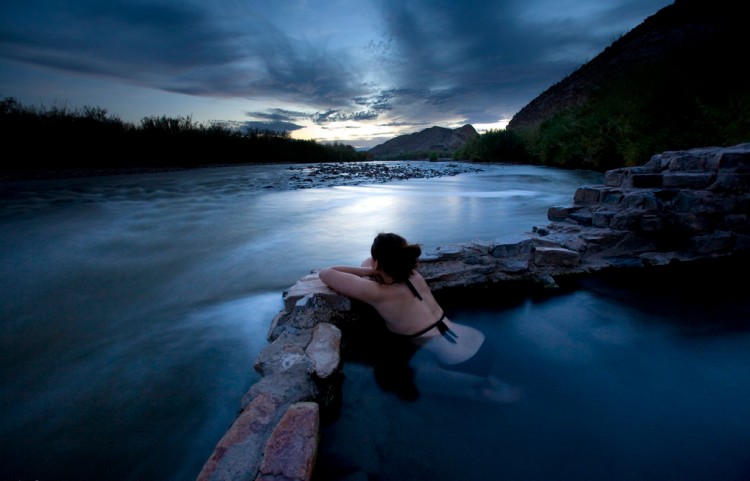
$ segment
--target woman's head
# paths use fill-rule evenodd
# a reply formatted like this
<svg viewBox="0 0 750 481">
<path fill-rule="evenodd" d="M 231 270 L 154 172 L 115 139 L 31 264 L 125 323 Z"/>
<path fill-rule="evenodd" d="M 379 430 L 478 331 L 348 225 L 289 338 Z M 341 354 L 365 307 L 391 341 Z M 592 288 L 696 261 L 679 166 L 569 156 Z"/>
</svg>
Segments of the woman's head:
<svg viewBox="0 0 750 481">
<path fill-rule="evenodd" d="M 380 233 L 375 238 L 371 247 L 371 257 L 378 263 L 378 267 L 391 277 L 396 281 L 400 281 L 408 278 L 413 270 L 417 265 L 417 261 L 421 253 L 421 247 L 417 244 L 410 244 L 402 237 L 394 233 Z"/>
</svg>

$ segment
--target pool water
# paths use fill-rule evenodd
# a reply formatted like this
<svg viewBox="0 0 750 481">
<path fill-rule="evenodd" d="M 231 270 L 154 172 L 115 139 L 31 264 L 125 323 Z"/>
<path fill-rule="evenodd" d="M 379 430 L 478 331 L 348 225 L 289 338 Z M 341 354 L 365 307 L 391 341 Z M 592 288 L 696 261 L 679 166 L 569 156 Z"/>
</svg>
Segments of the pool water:
<svg viewBox="0 0 750 481">
<path fill-rule="evenodd" d="M 628 272 L 574 281 L 556 294 L 494 296 L 495 300 L 452 299 L 443 304 L 452 319 L 480 328 L 499 350 L 493 374 L 523 394 L 517 402 L 498 403 L 478 398 L 469 385 L 442 374 L 418 351 L 411 360 L 418 397 L 410 401 L 379 387 L 371 366 L 359 359 L 345 363 L 341 407 L 336 418 L 324 426 L 316 473 L 317 480 L 590 480 L 750 480 L 750 304 L 744 287 L 726 275 L 740 266 L 696 266 L 664 272 Z M 364 336 L 356 341 L 366 345 L 347 346 L 345 352 L 375 349 Z"/>
</svg>

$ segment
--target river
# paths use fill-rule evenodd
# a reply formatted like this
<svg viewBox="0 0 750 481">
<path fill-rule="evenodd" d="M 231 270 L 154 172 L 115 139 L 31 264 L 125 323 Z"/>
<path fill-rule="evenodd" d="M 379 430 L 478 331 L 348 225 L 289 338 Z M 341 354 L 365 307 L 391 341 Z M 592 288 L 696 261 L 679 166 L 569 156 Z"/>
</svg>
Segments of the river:
<svg viewBox="0 0 750 481">
<path fill-rule="evenodd" d="M 368 253 L 371 240 L 379 231 L 395 231 L 426 249 L 471 240 L 513 239 L 537 225 L 545 225 L 548 206 L 570 204 L 576 187 L 601 181 L 601 174 L 527 166 L 490 165 L 455 175 L 448 163 L 406 162 L 415 169 L 441 168 L 452 175 L 386 182 L 331 182 L 303 189 L 291 179 L 307 166 L 270 165 L 229 167 L 103 177 L 7 182 L 0 184 L 0 274 L 2 386 L 0 479 L 31 480 L 192 480 L 234 418 L 241 397 L 258 377 L 251 364 L 265 344 L 269 322 L 281 308 L 281 292 L 311 270 L 335 263 L 359 263 Z M 619 422 L 608 420 L 608 399 L 622 397 L 592 351 L 599 351 L 623 383 L 638 378 L 632 371 L 644 370 L 650 388 L 674 389 L 658 400 L 665 411 L 687 393 L 702 393 L 699 399 L 678 411 L 686 416 L 699 413 L 700 426 L 709 426 L 708 414 L 693 409 L 710 403 L 719 421 L 707 433 L 685 428 L 674 435 L 697 436 L 688 449 L 673 448 L 665 455 L 692 460 L 709 444 L 730 451 L 719 459 L 729 474 L 749 473 L 745 456 L 750 452 L 750 420 L 732 399 L 747 400 L 750 358 L 747 329 L 699 342 L 690 349 L 676 348 L 661 327 L 655 331 L 629 303 L 584 288 L 542 303 L 530 301 L 498 310 L 462 313 L 457 305 L 454 317 L 472 319 L 505 347 L 516 340 L 506 357 L 506 374 L 528 391 L 524 400 L 503 410 L 473 409 L 472 422 L 494 422 L 523 441 L 478 432 L 446 431 L 449 436 L 479 436 L 478 442 L 494 445 L 528 461 L 530 473 L 546 473 L 534 456 L 561 460 L 583 444 L 600 455 L 628 448 L 633 436 L 607 444 L 605 430 L 626 427 L 653 410 L 646 400 L 636 395 L 637 408 Z M 344 415 L 336 427 L 326 427 L 321 456 L 321 473 L 371 472 L 372 476 L 403 473 L 409 459 L 424 459 L 413 468 L 421 476 L 402 479 L 454 479 L 458 468 L 444 469 L 452 460 L 429 442 L 407 457 L 350 466 L 336 457 L 341 436 L 351 433 Z M 398 416 L 437 409 L 456 417 L 466 410 L 450 411 L 441 392 L 424 396 L 416 403 L 398 407 Z M 393 401 L 367 382 L 367 372 L 351 364 L 346 379 L 364 378 L 361 395 L 378 405 Z M 605 420 L 601 430 L 573 430 L 569 442 L 560 431 L 588 412 Z M 484 450 L 477 450 L 471 463 L 485 463 L 485 470 L 467 471 L 473 479 L 498 479 L 500 472 Z M 425 419 L 411 419 L 404 428 L 418 439 L 442 440 L 422 424 Z M 621 345 L 647 352 L 635 367 L 609 358 L 625 359 Z M 653 443 L 667 442 L 660 427 L 681 424 L 680 418 L 657 419 Z M 701 374 L 672 377 L 669 385 L 661 384 L 670 367 Z M 555 410 L 547 410 L 549 392 L 564 402 Z M 393 436 L 394 446 L 414 446 L 414 439 Z M 517 460 L 509 480 L 523 478 L 522 462 Z M 596 392 L 593 398 L 576 396 L 583 385 Z M 459 419 L 440 417 L 431 421 L 461 424 Z M 585 375 L 568 390 L 577 370 Z M 718 386 L 702 382 L 718 374 Z M 619 322 L 604 327 L 599 316 Z M 589 345 L 603 335 L 610 343 Z M 663 462 L 658 450 L 648 462 Z M 616 459 L 616 466 L 628 464 L 628 456 Z M 545 393 L 543 379 L 556 381 Z M 607 389 L 596 389 L 600 380 L 608 380 Z M 511 408 L 524 414 L 503 417 Z M 639 457 L 632 470 L 644 470 Z M 461 459 L 468 453 L 448 449 Z M 748 312 L 734 308 L 732 316 Z"/>
</svg>

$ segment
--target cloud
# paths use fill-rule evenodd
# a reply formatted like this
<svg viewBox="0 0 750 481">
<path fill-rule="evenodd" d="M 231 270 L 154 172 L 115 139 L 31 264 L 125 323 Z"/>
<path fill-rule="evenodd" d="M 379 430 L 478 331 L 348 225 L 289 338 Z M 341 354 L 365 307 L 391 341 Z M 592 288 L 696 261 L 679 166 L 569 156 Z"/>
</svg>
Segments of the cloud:
<svg viewBox="0 0 750 481">
<path fill-rule="evenodd" d="M 302 112 L 286 110 L 284 109 L 274 108 L 259 112 L 247 112 L 248 117 L 264 119 L 268 121 L 287 121 L 304 119 L 309 118 L 310 114 Z"/>
<path fill-rule="evenodd" d="M 242 123 L 242 129 L 251 129 L 266 130 L 278 132 L 290 132 L 304 128 L 303 126 L 288 122 L 284 122 L 280 121 L 274 122 L 249 121 Z"/>
<path fill-rule="evenodd" d="M 97 0 L 77 1 L 28 0 L 23 6 L 3 5 L 0 9 L 0 37 L 1 55 L 14 60 L 75 73 L 98 75 L 173 92 L 212 97 L 236 97 L 269 96 L 321 106 L 338 105 L 355 96 L 368 93 L 346 65 L 346 56 L 290 37 L 259 12 L 237 3 L 195 3 L 164 0 L 147 2 L 112 0 L 101 2 Z"/>
<path fill-rule="evenodd" d="M 389 30 L 383 40 L 369 46 L 381 56 L 379 64 L 391 69 L 390 76 L 397 79 L 401 94 L 398 100 L 409 105 L 421 105 L 424 112 L 454 114 L 471 122 L 485 122 L 511 116 L 542 91 L 596 55 L 616 37 L 658 9 L 653 2 L 638 2 L 638 8 L 626 7 L 634 2 L 594 2 L 584 5 L 594 11 L 571 13 L 565 1 L 482 1 L 416 0 L 408 2 L 384 0 L 381 11 Z M 400 114 L 414 119 L 405 108 Z M 583 4 L 579 2 L 568 2 L 572 5 Z"/>
<path fill-rule="evenodd" d="M 91 1 L 60 1 L 30 0 L 24 3 L 24 10 L 12 14 L 21 7 L 7 5 L 1 8 L 5 20 L 0 22 L 0 39 L 5 56 L 30 63 L 74 72 L 93 73 L 128 79 L 174 75 L 191 68 L 208 68 L 225 65 L 237 58 L 237 52 L 232 48 L 225 32 L 210 23 L 201 10 L 188 4 L 164 2 L 139 3 L 114 0 L 105 2 Z"/>
<path fill-rule="evenodd" d="M 410 126 L 476 123 L 490 124 L 506 120 L 537 95 L 593 57 L 618 37 L 670 2 L 665 0 L 418 0 L 264 2 L 175 0 L 27 0 L 0 3 L 0 58 L 87 78 L 108 79 L 118 83 L 215 100 L 233 99 L 258 105 L 246 121 L 291 128 L 304 124 L 365 123 L 399 129 Z"/>
<path fill-rule="evenodd" d="M 393 94 L 385 91 L 369 96 L 360 96 L 352 99 L 347 103 L 355 107 L 364 107 L 364 110 L 354 110 L 344 111 L 340 109 L 331 109 L 309 113 L 276 108 L 265 111 L 247 112 L 249 117 L 277 121 L 308 120 L 318 125 L 322 125 L 334 122 L 357 121 L 364 121 L 377 119 L 381 113 L 391 110 L 390 100 Z"/>
</svg>

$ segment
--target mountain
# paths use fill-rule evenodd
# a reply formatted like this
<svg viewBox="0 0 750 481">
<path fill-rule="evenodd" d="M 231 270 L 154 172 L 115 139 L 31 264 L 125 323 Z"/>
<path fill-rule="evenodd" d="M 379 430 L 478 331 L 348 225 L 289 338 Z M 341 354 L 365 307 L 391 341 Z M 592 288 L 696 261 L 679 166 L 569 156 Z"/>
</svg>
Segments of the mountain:
<svg viewBox="0 0 750 481">
<path fill-rule="evenodd" d="M 673 4 L 665 7 L 613 43 L 597 56 L 564 79 L 546 90 L 513 116 L 507 127 L 511 130 L 534 127 L 559 112 L 585 104 L 592 95 L 615 81 L 622 81 L 647 69 L 670 63 L 673 68 L 669 74 L 671 78 L 653 78 L 652 83 L 655 87 L 663 81 L 671 82 L 676 88 L 682 88 L 685 83 L 703 83 L 706 75 L 726 76 L 726 73 L 748 68 L 745 60 L 742 56 L 748 45 L 746 38 L 742 3 L 731 0 L 676 0 Z M 711 72 L 701 71 L 710 68 Z"/>
<path fill-rule="evenodd" d="M 456 129 L 452 129 L 436 126 L 425 129 L 419 132 L 398 136 L 368 150 L 375 158 L 405 154 L 412 154 L 422 152 L 442 152 L 450 154 L 467 143 L 471 139 L 479 134 L 472 125 L 468 124 Z"/>
<path fill-rule="evenodd" d="M 711 146 L 729 146 L 750 141 L 750 70 L 744 53 L 749 45 L 743 3 L 735 0 L 676 0 L 673 4 L 663 8 L 617 40 L 590 61 L 539 95 L 517 113 L 508 124 L 507 132 L 522 137 L 531 160 L 544 165 L 601 170 L 644 164 L 656 152 Z"/>
</svg>

